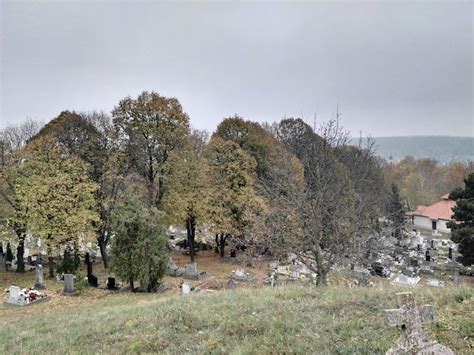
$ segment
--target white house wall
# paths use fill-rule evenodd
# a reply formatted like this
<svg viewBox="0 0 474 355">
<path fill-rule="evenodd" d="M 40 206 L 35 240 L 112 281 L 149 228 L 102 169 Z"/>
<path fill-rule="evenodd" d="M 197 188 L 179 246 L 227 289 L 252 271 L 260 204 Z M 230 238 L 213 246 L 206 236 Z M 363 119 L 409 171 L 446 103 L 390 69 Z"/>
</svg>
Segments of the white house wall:
<svg viewBox="0 0 474 355">
<path fill-rule="evenodd" d="M 414 226 L 430 230 L 432 230 L 432 219 L 428 218 L 429 217 L 418 216 L 414 216 Z M 437 230 L 441 232 L 451 233 L 449 232 L 451 232 L 447 225 L 448 222 L 444 220 L 437 220 Z"/>
<path fill-rule="evenodd" d="M 431 230 L 432 228 L 432 223 L 430 218 L 419 216 L 414 216 L 414 225 L 419 227 L 422 228 Z"/>
</svg>

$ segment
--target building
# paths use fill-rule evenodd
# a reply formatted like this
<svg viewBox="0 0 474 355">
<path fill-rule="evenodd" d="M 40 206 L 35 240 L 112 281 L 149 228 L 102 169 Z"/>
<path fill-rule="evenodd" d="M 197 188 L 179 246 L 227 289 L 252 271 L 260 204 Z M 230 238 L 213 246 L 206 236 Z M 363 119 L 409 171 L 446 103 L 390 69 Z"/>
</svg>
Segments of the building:
<svg viewBox="0 0 474 355">
<path fill-rule="evenodd" d="M 429 206 L 418 206 L 416 210 L 411 212 L 407 212 L 406 214 L 409 220 L 414 227 L 447 233 L 451 232 L 447 225 L 448 222 L 452 221 L 453 208 L 456 206 L 456 202 L 449 199 L 448 194 L 445 194 L 441 200 Z"/>
</svg>

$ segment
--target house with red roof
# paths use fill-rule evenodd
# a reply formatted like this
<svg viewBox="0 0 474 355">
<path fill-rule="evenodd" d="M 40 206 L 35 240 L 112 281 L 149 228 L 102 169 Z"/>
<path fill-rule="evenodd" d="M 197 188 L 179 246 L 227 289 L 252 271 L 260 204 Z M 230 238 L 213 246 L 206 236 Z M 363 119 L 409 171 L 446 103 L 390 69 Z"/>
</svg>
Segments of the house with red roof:
<svg viewBox="0 0 474 355">
<path fill-rule="evenodd" d="M 447 194 L 442 196 L 441 200 L 429 206 L 418 206 L 416 210 L 411 212 L 407 212 L 406 215 L 413 226 L 425 229 L 427 229 L 448 233 L 452 232 L 447 226 L 448 222 L 452 221 L 453 208 L 456 206 L 456 202 L 449 199 L 449 195 Z"/>
</svg>

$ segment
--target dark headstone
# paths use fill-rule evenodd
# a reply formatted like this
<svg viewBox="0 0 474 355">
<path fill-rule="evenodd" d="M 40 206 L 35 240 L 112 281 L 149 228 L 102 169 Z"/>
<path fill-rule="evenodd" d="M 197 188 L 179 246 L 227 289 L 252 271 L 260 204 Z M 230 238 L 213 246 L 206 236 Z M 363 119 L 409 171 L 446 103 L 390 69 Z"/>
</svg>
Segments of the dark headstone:
<svg viewBox="0 0 474 355">
<path fill-rule="evenodd" d="M 232 251 L 231 249 L 230 256 L 230 257 L 234 258 L 238 255 L 236 255 L 236 251 L 234 248 Z"/>
<path fill-rule="evenodd" d="M 420 252 L 421 250 L 421 245 L 419 244 L 417 244 L 417 251 Z"/>
<path fill-rule="evenodd" d="M 431 257 L 429 251 L 427 250 L 425 254 L 425 259 L 428 263 L 429 262 L 431 261 Z"/>
<path fill-rule="evenodd" d="M 98 287 L 98 281 L 97 276 L 96 278 L 93 274 L 89 274 L 91 275 L 87 276 L 88 282 L 90 286 L 94 287 Z"/>
<path fill-rule="evenodd" d="M 453 256 L 452 253 L 452 249 L 453 248 L 449 247 L 448 252 L 448 258 L 452 260 Z"/>
<path fill-rule="evenodd" d="M 92 275 L 92 263 L 90 259 L 90 254 L 88 253 L 86 253 L 85 258 L 85 263 L 87 267 L 87 276 L 90 277 L 88 276 Z"/>
<path fill-rule="evenodd" d="M 418 259 L 411 259 L 410 262 L 411 266 L 416 267 L 418 267 Z"/>
<path fill-rule="evenodd" d="M 434 249 L 434 241 L 432 238 L 431 243 L 431 248 Z"/>
<path fill-rule="evenodd" d="M 111 277 L 108 277 L 107 285 L 107 289 L 112 290 L 116 290 L 116 287 L 115 278 Z"/>
</svg>

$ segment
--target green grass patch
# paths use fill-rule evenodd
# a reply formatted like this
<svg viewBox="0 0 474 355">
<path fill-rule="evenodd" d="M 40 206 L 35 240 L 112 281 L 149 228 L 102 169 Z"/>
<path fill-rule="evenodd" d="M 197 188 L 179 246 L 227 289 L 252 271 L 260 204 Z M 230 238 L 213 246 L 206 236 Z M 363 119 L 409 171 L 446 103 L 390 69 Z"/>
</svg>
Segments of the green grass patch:
<svg viewBox="0 0 474 355">
<path fill-rule="evenodd" d="M 175 353 L 273 353 L 372 354 L 385 353 L 398 337 L 397 329 L 385 327 L 383 320 L 383 309 L 397 307 L 396 288 L 377 288 L 371 289 L 357 288 L 329 287 L 320 289 L 294 286 L 290 287 L 243 289 L 179 296 L 168 296 L 148 294 L 114 294 L 89 302 L 85 298 L 79 305 L 69 306 L 55 303 L 55 307 L 39 305 L 36 311 L 23 314 L 24 309 L 0 309 L 0 353 L 41 352 L 63 353 L 68 352 L 93 353 L 97 352 L 126 353 L 156 352 Z M 472 302 L 474 293 L 472 288 L 421 288 L 412 290 L 419 305 L 429 303 L 434 305 L 437 313 L 437 321 L 426 327 L 429 334 L 441 343 L 450 347 L 457 353 L 470 353 L 473 349 L 474 326 Z"/>
</svg>

